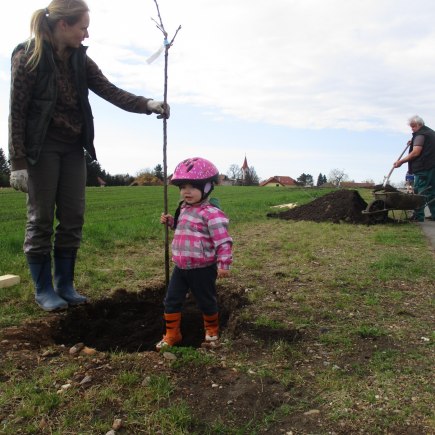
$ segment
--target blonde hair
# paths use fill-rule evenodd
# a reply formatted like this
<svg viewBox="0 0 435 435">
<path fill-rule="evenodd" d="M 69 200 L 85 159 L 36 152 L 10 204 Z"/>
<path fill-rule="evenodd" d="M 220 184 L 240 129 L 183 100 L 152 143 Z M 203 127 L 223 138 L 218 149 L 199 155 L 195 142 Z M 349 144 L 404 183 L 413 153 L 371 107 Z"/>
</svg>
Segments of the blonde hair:
<svg viewBox="0 0 435 435">
<path fill-rule="evenodd" d="M 32 44 L 33 50 L 27 63 L 30 67 L 32 71 L 35 69 L 41 60 L 44 40 L 48 42 L 54 47 L 53 31 L 57 22 L 63 20 L 69 25 L 74 25 L 80 20 L 84 13 L 89 12 L 87 4 L 82 0 L 52 0 L 48 7 L 44 9 L 38 9 L 32 14 L 30 26 L 30 30 L 31 34 L 27 44 L 26 50 L 29 51 Z"/>
</svg>

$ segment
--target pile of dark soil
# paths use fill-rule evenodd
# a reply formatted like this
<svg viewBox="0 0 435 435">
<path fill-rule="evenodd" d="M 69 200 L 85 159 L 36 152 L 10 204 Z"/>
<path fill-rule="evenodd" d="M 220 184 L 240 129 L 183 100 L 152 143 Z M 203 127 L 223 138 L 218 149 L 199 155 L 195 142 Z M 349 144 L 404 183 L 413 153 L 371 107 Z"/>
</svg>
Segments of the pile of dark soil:
<svg viewBox="0 0 435 435">
<path fill-rule="evenodd" d="M 374 192 L 382 191 L 389 192 L 399 192 L 399 190 L 392 186 L 388 184 L 385 185 L 385 186 L 382 184 L 378 184 L 380 185 L 375 185 L 373 189 Z"/>
<path fill-rule="evenodd" d="M 315 199 L 309 203 L 296 207 L 292 209 L 277 213 L 270 213 L 266 216 L 288 220 L 306 220 L 318 222 L 329 222 L 338 223 L 342 222 L 354 224 L 361 224 L 368 223 L 367 216 L 361 213 L 368 205 L 356 190 L 349 190 L 341 189 Z"/>
</svg>

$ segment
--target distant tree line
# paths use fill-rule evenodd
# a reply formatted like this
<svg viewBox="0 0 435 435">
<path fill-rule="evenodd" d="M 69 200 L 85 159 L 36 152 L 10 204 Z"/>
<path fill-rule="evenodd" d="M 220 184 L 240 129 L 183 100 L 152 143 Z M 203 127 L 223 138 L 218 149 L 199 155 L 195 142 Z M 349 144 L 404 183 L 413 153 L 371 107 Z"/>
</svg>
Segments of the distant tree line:
<svg viewBox="0 0 435 435">
<path fill-rule="evenodd" d="M 318 187 L 322 186 L 324 184 L 328 182 L 326 175 L 319 173 L 316 184 L 314 184 L 314 180 L 312 175 L 303 173 L 296 179 L 296 181 L 299 186 L 308 187 L 313 187 L 314 185 Z"/>
<path fill-rule="evenodd" d="M 148 185 L 159 185 L 163 184 L 163 169 L 159 163 L 153 170 L 145 169 L 139 172 L 135 177 L 128 174 L 122 174 L 112 175 L 103 169 L 98 161 L 93 161 L 87 152 L 86 154 L 87 178 L 86 186 L 99 186 L 103 185 L 110 186 Z M 2 148 L 0 148 L 0 187 L 10 187 L 9 179 L 10 177 L 10 164 Z"/>
<path fill-rule="evenodd" d="M 10 175 L 10 166 L 2 148 L 0 148 L 0 187 L 10 187 L 9 179 Z"/>
<path fill-rule="evenodd" d="M 86 152 L 87 180 L 87 186 L 102 186 L 100 185 L 112 186 L 146 185 L 144 186 L 162 185 L 164 178 L 162 165 L 158 164 L 152 169 L 142 169 L 135 177 L 128 174 L 122 174 L 112 175 L 101 168 L 101 166 L 98 161 L 93 161 L 91 157 Z M 233 163 L 226 174 L 231 184 L 236 185 L 255 186 L 259 185 L 259 178 L 254 167 L 249 167 L 243 172 L 241 167 Z M 317 178 L 316 186 L 318 187 L 328 182 L 334 186 L 339 187 L 342 181 L 348 180 L 348 176 L 342 169 L 333 169 L 327 178 L 325 174 L 320 173 Z M 9 163 L 2 148 L 0 148 L 0 187 L 10 187 L 9 180 L 11 168 Z M 305 187 L 310 187 L 314 186 L 314 180 L 311 174 L 302 173 L 296 180 L 297 185 Z"/>
<path fill-rule="evenodd" d="M 147 169 L 139 171 L 135 177 L 128 174 L 122 174 L 112 175 L 104 170 L 98 162 L 94 160 L 86 153 L 87 177 L 87 186 L 100 186 L 103 184 L 107 186 L 119 186 L 142 185 L 159 185 L 163 184 L 163 168 L 159 163 L 153 170 Z"/>
<path fill-rule="evenodd" d="M 329 183 L 336 187 L 340 187 L 340 183 L 348 179 L 347 173 L 346 175 L 343 170 L 337 169 L 333 169 L 330 173 L 328 177 L 324 174 L 320 173 L 317 178 L 316 186 L 319 187 L 327 183 Z M 303 173 L 297 178 L 296 182 L 299 186 L 310 187 L 314 186 L 314 181 L 312 175 Z"/>
<path fill-rule="evenodd" d="M 259 185 L 259 178 L 254 168 L 252 167 L 248 168 L 244 174 L 241 167 L 236 164 L 231 164 L 226 174 L 233 185 Z M 329 180 L 325 174 L 319 173 L 316 184 L 317 187 L 321 186 L 329 181 L 332 185 L 339 185 L 340 181 L 347 179 L 347 175 L 342 171 L 335 169 L 331 172 Z M 307 173 L 302 173 L 295 181 L 298 186 L 305 187 L 314 187 L 314 180 L 312 175 Z"/>
<path fill-rule="evenodd" d="M 306 187 L 312 187 L 314 186 L 319 187 L 327 183 L 339 188 L 342 181 L 347 181 L 349 178 L 347 174 L 341 169 L 332 169 L 328 177 L 320 172 L 314 185 L 314 179 L 312 175 L 308 173 L 302 173 L 295 181 L 297 186 Z M 259 185 L 259 179 L 253 167 L 248 168 L 244 174 L 241 167 L 236 164 L 231 164 L 226 174 L 232 185 Z"/>
<path fill-rule="evenodd" d="M 92 159 L 88 153 L 86 153 L 87 179 L 86 186 L 99 186 L 103 183 L 108 186 L 123 186 L 131 184 L 135 178 L 127 174 L 122 174 L 112 175 L 101 168 L 101 166 L 99 162 Z"/>
<path fill-rule="evenodd" d="M 327 183 L 327 179 L 326 175 L 325 175 L 321 173 L 319 173 L 319 175 L 317 179 L 317 183 L 316 186 L 318 186 L 318 187 L 322 185 Z"/>
</svg>

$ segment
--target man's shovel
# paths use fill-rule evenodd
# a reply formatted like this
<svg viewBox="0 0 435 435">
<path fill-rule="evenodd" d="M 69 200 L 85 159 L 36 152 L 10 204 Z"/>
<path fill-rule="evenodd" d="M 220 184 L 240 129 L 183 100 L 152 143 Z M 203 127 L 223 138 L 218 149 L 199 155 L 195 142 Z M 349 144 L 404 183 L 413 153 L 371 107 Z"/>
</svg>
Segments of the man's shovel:
<svg viewBox="0 0 435 435">
<path fill-rule="evenodd" d="M 385 187 L 388 183 L 390 177 L 395 168 L 394 169 L 394 165 L 386 177 L 384 177 L 383 187 L 385 188 Z M 400 160 L 404 154 L 405 152 L 409 147 L 411 143 L 411 141 L 409 141 L 406 146 L 402 153 L 400 155 L 397 160 Z"/>
</svg>

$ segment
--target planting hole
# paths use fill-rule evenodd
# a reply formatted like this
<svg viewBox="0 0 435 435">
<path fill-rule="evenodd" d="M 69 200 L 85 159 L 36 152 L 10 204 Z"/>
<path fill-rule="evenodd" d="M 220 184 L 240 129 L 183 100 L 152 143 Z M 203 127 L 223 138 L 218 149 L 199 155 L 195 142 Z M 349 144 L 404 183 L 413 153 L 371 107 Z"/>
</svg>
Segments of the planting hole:
<svg viewBox="0 0 435 435">
<path fill-rule="evenodd" d="M 152 288 L 136 293 L 118 289 L 112 296 L 83 305 L 70 308 L 64 312 L 50 314 L 42 319 L 24 323 L 17 327 L 3 328 L 2 337 L 7 346 L 15 348 L 38 349 L 54 345 L 62 345 L 69 347 L 79 343 L 102 352 L 122 352 L 131 353 L 155 350 L 155 345 L 162 337 L 164 331 L 163 310 L 164 288 Z M 246 342 L 248 347 L 251 340 L 259 340 L 267 346 L 279 341 L 290 343 L 301 338 L 298 330 L 255 324 L 255 315 L 248 322 L 240 315 L 241 311 L 248 303 L 242 289 L 218 289 L 218 303 L 220 311 L 219 323 L 222 337 L 236 340 L 240 347 Z M 189 294 L 183 306 L 181 328 L 183 339 L 180 346 L 199 348 L 204 339 L 203 316 L 198 308 L 193 296 Z"/>
<path fill-rule="evenodd" d="M 131 293 L 124 290 L 119 290 L 110 297 L 70 309 L 60 318 L 53 338 L 56 344 L 73 345 L 82 341 L 86 346 L 102 351 L 122 351 L 127 353 L 155 350 L 156 343 L 161 339 L 164 330 L 163 317 L 163 310 L 164 288 L 145 290 L 139 293 Z M 192 295 L 189 293 L 183 308 L 181 330 L 183 337 L 182 346 L 199 347 L 204 340 L 203 318 Z M 240 296 L 232 294 L 229 298 L 227 293 L 226 298 L 219 294 L 220 322 L 221 330 L 224 329 L 235 308 L 240 305 Z"/>
</svg>

